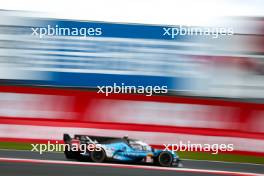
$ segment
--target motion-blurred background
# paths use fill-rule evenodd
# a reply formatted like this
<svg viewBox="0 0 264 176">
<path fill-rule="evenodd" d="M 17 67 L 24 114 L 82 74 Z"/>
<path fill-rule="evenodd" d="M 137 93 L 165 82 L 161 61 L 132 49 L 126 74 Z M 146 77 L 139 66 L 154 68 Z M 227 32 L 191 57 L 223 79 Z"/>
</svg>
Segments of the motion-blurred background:
<svg viewBox="0 0 264 176">
<path fill-rule="evenodd" d="M 235 35 L 229 36 L 220 36 L 216 39 L 209 36 L 178 36 L 172 39 L 163 35 L 163 28 L 169 25 L 157 25 L 68 20 L 55 18 L 39 17 L 37 13 L 16 11 L 9 11 L 1 10 L 0 15 L 0 137 L 3 146 L 10 142 L 44 142 L 48 140 L 62 140 L 62 133 L 113 136 L 128 136 L 141 139 L 155 146 L 171 143 L 186 142 L 206 144 L 234 144 L 235 151 L 231 153 L 243 158 L 244 155 L 254 157 L 251 162 L 263 162 L 264 150 L 264 21 L 262 17 L 216 17 L 200 27 L 232 27 Z M 48 36 L 41 38 L 31 35 L 31 27 L 45 27 L 49 25 L 58 25 L 62 27 L 102 27 L 103 35 L 98 37 L 54 36 Z M 98 86 L 113 85 L 113 83 L 140 86 L 168 86 L 169 91 L 168 95 L 154 95 L 150 97 L 133 94 L 121 94 L 106 96 L 96 93 Z M 205 155 L 184 153 L 183 156 L 205 159 Z M 225 160 L 231 160 L 236 157 L 227 154 Z M 206 157 L 215 160 L 223 159 L 216 156 Z"/>
</svg>

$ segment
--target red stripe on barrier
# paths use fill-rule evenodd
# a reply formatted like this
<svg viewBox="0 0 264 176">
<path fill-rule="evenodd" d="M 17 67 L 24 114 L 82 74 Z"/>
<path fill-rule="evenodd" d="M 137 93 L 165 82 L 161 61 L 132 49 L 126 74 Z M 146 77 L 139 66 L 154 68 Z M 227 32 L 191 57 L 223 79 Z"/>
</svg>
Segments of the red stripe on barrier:
<svg viewBox="0 0 264 176">
<path fill-rule="evenodd" d="M 72 89 L 44 87 L 36 87 L 30 86 L 32 87 L 18 86 L 0 86 L 0 92 L 5 92 L 28 93 L 38 94 L 53 95 L 62 95 L 79 96 L 81 97 L 85 95 L 91 97 L 102 99 L 109 99 L 128 100 L 145 101 L 164 102 L 179 103 L 194 104 L 215 105 L 222 106 L 251 107 L 260 108 L 264 108 L 264 104 L 249 102 L 244 102 L 233 100 L 216 99 L 210 98 L 191 97 L 173 96 L 148 96 L 137 94 L 112 94 L 109 96 L 105 96 L 105 94 L 97 94 L 99 93 L 78 89 Z"/>
</svg>

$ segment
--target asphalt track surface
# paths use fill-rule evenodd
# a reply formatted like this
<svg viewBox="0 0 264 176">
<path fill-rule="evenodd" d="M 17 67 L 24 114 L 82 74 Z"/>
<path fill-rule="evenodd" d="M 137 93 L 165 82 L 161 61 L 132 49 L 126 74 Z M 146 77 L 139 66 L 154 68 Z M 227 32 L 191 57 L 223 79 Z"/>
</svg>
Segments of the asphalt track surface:
<svg viewBox="0 0 264 176">
<path fill-rule="evenodd" d="M 172 175 L 183 176 L 194 176 L 223 175 L 235 175 L 239 176 L 248 175 L 264 175 L 264 165 L 247 164 L 237 163 L 213 162 L 207 161 L 185 160 L 183 162 L 183 168 L 168 168 L 152 166 L 138 165 L 133 165 L 110 163 L 111 164 L 105 163 L 101 164 L 95 163 L 72 161 L 66 160 L 62 153 L 45 153 L 41 155 L 37 152 L 23 151 L 0 150 L 0 176 L 71 176 L 144 176 L 168 176 Z"/>
</svg>

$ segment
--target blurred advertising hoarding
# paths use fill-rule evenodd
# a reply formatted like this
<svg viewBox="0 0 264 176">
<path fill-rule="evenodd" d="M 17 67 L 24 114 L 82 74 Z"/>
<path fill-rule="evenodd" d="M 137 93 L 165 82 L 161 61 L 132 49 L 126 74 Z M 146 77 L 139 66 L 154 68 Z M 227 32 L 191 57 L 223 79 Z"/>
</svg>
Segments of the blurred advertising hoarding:
<svg viewBox="0 0 264 176">
<path fill-rule="evenodd" d="M 213 24 L 209 27 L 227 27 L 233 29 L 234 34 L 221 36 L 216 39 L 212 36 L 176 35 L 172 38 L 164 33 L 164 29 L 174 28 L 178 30 L 183 26 L 169 26 L 99 22 L 55 19 L 28 17 L 18 17 L 14 11 L 12 15 L 1 12 L 2 19 L 0 29 L 0 83 L 5 84 L 13 84 L 47 86 L 81 88 L 95 88 L 101 86 L 125 83 L 126 85 L 145 86 L 151 85 L 166 86 L 172 93 L 196 96 L 234 98 L 241 98 L 264 99 L 264 91 L 263 70 L 264 66 L 263 29 L 263 18 L 241 18 L 219 19 L 219 24 Z M 44 29 L 48 26 L 55 28 L 72 28 L 81 29 L 88 26 L 94 29 L 101 28 L 101 35 L 88 37 L 67 35 L 63 36 L 52 36 L 46 35 L 42 37 L 38 35 L 32 35 L 32 29 Z"/>
</svg>

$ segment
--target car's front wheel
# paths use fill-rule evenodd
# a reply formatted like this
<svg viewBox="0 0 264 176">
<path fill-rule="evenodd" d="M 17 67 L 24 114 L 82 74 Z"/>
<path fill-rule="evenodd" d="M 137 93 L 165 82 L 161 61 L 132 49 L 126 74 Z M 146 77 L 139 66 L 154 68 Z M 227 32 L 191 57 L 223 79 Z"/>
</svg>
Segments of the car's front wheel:
<svg viewBox="0 0 264 176">
<path fill-rule="evenodd" d="M 161 152 L 158 157 L 157 160 L 158 164 L 161 166 L 167 167 L 172 165 L 173 159 L 173 157 L 171 153 L 167 152 L 163 151 L 165 152 Z"/>
</svg>

